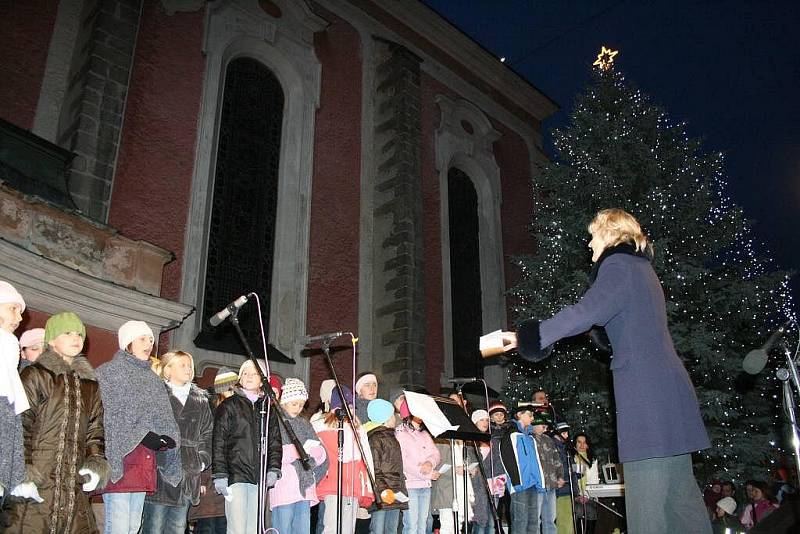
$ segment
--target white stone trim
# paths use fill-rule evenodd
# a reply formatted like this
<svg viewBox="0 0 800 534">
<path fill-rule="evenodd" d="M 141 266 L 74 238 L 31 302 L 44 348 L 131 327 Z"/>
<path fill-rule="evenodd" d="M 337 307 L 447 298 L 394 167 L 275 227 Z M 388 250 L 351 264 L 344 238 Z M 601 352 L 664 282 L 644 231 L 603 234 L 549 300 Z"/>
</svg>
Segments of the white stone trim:
<svg viewBox="0 0 800 534">
<path fill-rule="evenodd" d="M 114 332 L 125 322 L 131 320 L 143 320 L 160 333 L 177 327 L 194 311 L 192 306 L 146 294 L 105 281 L 101 280 L 60 264 L 10 243 L 4 239 L 0 239 L 0 254 L 4 261 L 0 265 L 0 279 L 10 282 L 23 296 L 28 307 L 46 313 L 54 314 L 63 311 L 74 311 L 87 324 Z"/>
<path fill-rule="evenodd" d="M 448 383 L 447 379 L 453 376 L 451 279 L 450 275 L 449 206 L 448 175 L 451 168 L 458 168 L 467 174 L 473 182 L 478 199 L 480 269 L 483 329 L 487 332 L 506 327 L 507 319 L 505 292 L 504 260 L 501 221 L 501 181 L 500 170 L 495 161 L 492 145 L 500 136 L 484 113 L 472 103 L 462 99 L 455 101 L 443 95 L 437 95 L 436 100 L 441 110 L 441 122 L 436 132 L 435 145 L 436 167 L 439 174 L 440 193 L 441 230 L 443 331 L 444 369 L 443 384 Z M 485 368 L 487 384 L 496 389 L 502 386 L 502 370 L 497 365 Z M 468 121 L 474 131 L 469 134 L 462 126 L 462 121 Z"/>
<path fill-rule="evenodd" d="M 319 102 L 321 66 L 314 52 L 313 34 L 325 28 L 326 22 L 312 13 L 302 0 L 275 0 L 282 10 L 282 17 L 274 20 L 260 8 L 257 0 L 222 0 L 209 5 L 206 12 L 204 48 L 207 58 L 194 173 L 192 182 L 190 210 L 187 225 L 182 278 L 182 299 L 201 308 L 210 210 L 212 206 L 213 176 L 225 70 L 231 60 L 240 57 L 252 57 L 270 68 L 282 85 L 285 97 L 280 156 L 275 250 L 271 295 L 260 295 L 269 300 L 271 318 L 268 338 L 277 348 L 296 360 L 297 365 L 273 364 L 274 371 L 308 380 L 308 358 L 298 358 L 305 333 L 307 307 L 308 251 L 315 112 Z M 178 343 L 192 351 L 199 368 L 222 365 L 237 368 L 242 361 L 241 355 L 210 351 L 195 347 L 193 341 L 200 329 L 201 313 L 197 313 L 193 321 L 188 321 L 174 334 Z M 259 356 L 261 342 L 249 341 Z"/>
<path fill-rule="evenodd" d="M 60 0 L 50 42 L 41 86 L 33 123 L 32 133 L 55 144 L 59 133 L 59 122 L 69 83 L 69 76 L 76 45 L 82 26 L 82 17 L 85 0 Z"/>
</svg>

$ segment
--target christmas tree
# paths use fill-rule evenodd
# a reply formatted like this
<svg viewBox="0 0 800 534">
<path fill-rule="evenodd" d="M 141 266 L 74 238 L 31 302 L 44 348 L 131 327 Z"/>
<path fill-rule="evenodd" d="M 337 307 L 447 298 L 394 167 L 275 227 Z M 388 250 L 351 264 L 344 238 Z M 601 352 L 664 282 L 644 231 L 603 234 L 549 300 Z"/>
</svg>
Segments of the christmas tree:
<svg viewBox="0 0 800 534">
<path fill-rule="evenodd" d="M 742 211 L 726 196 L 722 154 L 703 152 L 701 141 L 687 136 L 685 124 L 671 122 L 664 111 L 614 69 L 601 63 L 587 88 L 577 97 L 568 127 L 553 132 L 555 157 L 533 180 L 535 206 L 532 227 L 537 253 L 514 259 L 523 272 L 523 281 L 512 290 L 516 319 L 548 318 L 565 306 L 577 302 L 588 286 L 591 255 L 587 225 L 598 210 L 616 206 L 634 214 L 653 243 L 655 251 L 654 267 L 664 287 L 670 329 L 676 348 L 693 380 L 713 447 L 701 454 L 697 474 L 701 481 L 714 477 L 738 480 L 751 477 L 765 479 L 779 452 L 783 418 L 779 417 L 780 385 L 768 369 L 755 379 L 741 380 L 742 358 L 753 346 L 758 346 L 777 323 L 792 312 L 787 273 L 778 271 L 770 260 L 757 253 L 750 226 Z M 586 335 L 557 342 L 552 357 L 536 365 L 518 361 L 511 366 L 503 395 L 510 401 L 529 400 L 534 389 L 546 389 L 561 418 L 571 423 L 573 432 L 585 429 L 603 458 L 615 456 L 614 414 L 609 355 L 594 347 Z"/>
</svg>

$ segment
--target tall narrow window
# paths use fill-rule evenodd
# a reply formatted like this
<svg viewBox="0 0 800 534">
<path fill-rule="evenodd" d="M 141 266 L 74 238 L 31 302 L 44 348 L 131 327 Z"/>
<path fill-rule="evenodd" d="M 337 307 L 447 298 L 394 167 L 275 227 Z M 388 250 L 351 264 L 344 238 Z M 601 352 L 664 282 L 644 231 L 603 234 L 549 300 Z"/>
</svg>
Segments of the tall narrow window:
<svg viewBox="0 0 800 534">
<path fill-rule="evenodd" d="M 262 299 L 261 313 L 268 333 L 278 187 L 279 160 L 284 102 L 284 95 L 280 83 L 271 71 L 258 61 L 248 58 L 240 58 L 229 62 L 226 73 L 217 149 L 204 291 L 202 328 L 195 341 L 197 347 L 231 353 L 245 353 L 235 331 L 227 322 L 216 328 L 209 327 L 207 318 L 242 294 L 255 291 Z M 258 321 L 255 304 L 243 308 L 238 317 L 246 337 L 253 345 L 259 334 Z"/>
<path fill-rule="evenodd" d="M 451 168 L 448 173 L 449 236 L 451 292 L 451 316 L 453 347 L 453 376 L 462 377 L 482 376 L 482 363 L 478 348 L 479 338 L 482 333 L 482 312 L 479 237 L 478 198 L 475 188 L 469 176 L 459 169 Z"/>
</svg>

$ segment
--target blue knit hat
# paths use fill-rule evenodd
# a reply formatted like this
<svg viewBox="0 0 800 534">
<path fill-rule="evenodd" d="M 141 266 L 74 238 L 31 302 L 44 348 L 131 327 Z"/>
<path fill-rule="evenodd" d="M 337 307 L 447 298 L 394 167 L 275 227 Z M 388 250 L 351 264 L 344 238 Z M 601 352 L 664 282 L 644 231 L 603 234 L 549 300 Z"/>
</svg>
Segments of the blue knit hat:
<svg viewBox="0 0 800 534">
<path fill-rule="evenodd" d="M 370 421 L 381 426 L 392 417 L 394 413 L 394 405 L 383 399 L 374 399 L 368 403 L 368 414 Z"/>
</svg>

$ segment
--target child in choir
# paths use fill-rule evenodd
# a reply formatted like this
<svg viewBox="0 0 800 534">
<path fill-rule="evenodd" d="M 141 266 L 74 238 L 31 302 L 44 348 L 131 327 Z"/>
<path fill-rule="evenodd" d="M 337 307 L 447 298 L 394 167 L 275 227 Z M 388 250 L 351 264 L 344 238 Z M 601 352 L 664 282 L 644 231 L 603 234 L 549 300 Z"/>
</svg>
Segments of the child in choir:
<svg viewBox="0 0 800 534">
<path fill-rule="evenodd" d="M 550 412 L 537 412 L 532 422 L 533 426 L 533 433 L 540 465 L 544 476 L 544 492 L 538 492 L 538 505 L 541 523 L 542 534 L 556 534 L 557 530 L 556 522 L 557 510 L 556 490 L 566 485 L 563 476 L 564 468 L 554 439 L 545 433 L 552 422 Z"/>
<path fill-rule="evenodd" d="M 238 387 L 234 388 L 234 394 L 223 401 L 216 410 L 214 416 L 212 455 L 212 474 L 216 492 L 225 497 L 225 512 L 228 534 L 253 534 L 257 531 L 258 509 L 258 493 L 260 457 L 260 430 L 262 404 L 266 401 L 262 391 L 262 379 L 252 360 L 246 360 L 239 369 Z M 271 407 L 267 424 L 267 462 L 266 483 L 269 488 L 281 477 L 281 444 L 277 418 L 274 411 L 278 407 Z M 265 524 L 271 523 L 271 519 L 265 515 Z"/>
<path fill-rule="evenodd" d="M 111 468 L 111 483 L 104 489 L 105 534 L 136 534 L 140 530 L 146 493 L 157 490 L 157 474 L 172 486 L 178 485 L 182 478 L 180 451 L 180 431 L 174 417 L 168 393 L 163 382 L 151 369 L 150 355 L 154 345 L 155 335 L 144 321 L 127 321 L 118 330 L 118 349 L 110 361 L 98 367 L 97 374 L 105 410 L 106 452 Z M 156 450 L 163 452 L 161 464 L 156 468 Z"/>
<path fill-rule="evenodd" d="M 143 534 L 182 534 L 186 531 L 188 510 L 191 505 L 198 505 L 201 490 L 200 481 L 200 473 L 210 466 L 213 428 L 213 418 L 206 394 L 192 383 L 194 376 L 194 363 L 191 354 L 181 351 L 169 351 L 161 357 L 161 376 L 165 380 L 173 413 L 181 433 L 181 445 L 180 449 L 183 477 L 177 487 L 170 485 L 159 475 L 157 485 L 157 491 L 147 496 L 145 500 L 142 530 Z M 159 464 L 165 453 L 158 452 L 157 457 Z"/>
<path fill-rule="evenodd" d="M 45 341 L 49 348 L 34 363 L 22 371 L 21 379 L 31 408 L 22 413 L 26 462 L 26 479 L 13 490 L 5 505 L 2 523 L 8 532 L 96 533 L 97 528 L 87 493 L 103 487 L 108 479 L 110 468 L 104 456 L 103 406 L 94 370 L 86 359 L 80 354 L 83 349 L 86 330 L 79 317 L 70 311 L 51 316 L 45 327 Z"/>
<path fill-rule="evenodd" d="M 25 309 L 25 302 L 17 290 L 8 282 L 0 281 L 0 426 L 0 492 L 0 499 L 25 479 L 25 464 L 23 450 L 23 431 L 21 414 L 29 408 L 29 403 L 17 370 L 20 357 L 19 346 L 13 334 L 22 320 L 22 314 Z"/>
<path fill-rule="evenodd" d="M 282 475 L 270 492 L 270 499 L 273 527 L 281 534 L 308 534 L 310 530 L 310 507 L 318 503 L 316 485 L 325 475 L 328 465 L 328 459 L 324 448 L 309 421 L 300 416 L 309 396 L 303 382 L 295 378 L 287 378 L 284 384 L 280 400 L 281 408 L 286 416 L 286 422 L 293 430 L 302 447 L 310 457 L 310 465 L 308 469 L 302 464 L 297 449 L 284 428 L 280 428 L 283 453 L 281 468 Z"/>
<path fill-rule="evenodd" d="M 407 403 L 403 400 L 400 405 L 400 413 L 403 421 L 396 431 L 396 437 L 401 447 L 403 467 L 409 499 L 408 509 L 403 511 L 403 534 L 425 534 L 427 521 L 431 513 L 431 494 L 432 480 L 440 475 L 435 469 L 441 459 L 440 454 L 429 432 L 424 427 L 420 419 L 409 414 Z"/>
<path fill-rule="evenodd" d="M 405 482 L 401 447 L 395 435 L 395 428 L 394 406 L 386 400 L 376 399 L 371 401 L 368 406 L 369 422 L 366 426 L 374 467 L 375 486 L 374 493 L 381 498 L 376 498 L 375 509 L 371 514 L 370 530 L 372 534 L 397 534 L 401 510 L 408 510 L 407 497 L 408 493 Z"/>
<path fill-rule="evenodd" d="M 500 442 L 500 452 L 504 470 L 508 477 L 508 490 L 510 497 L 511 532 L 515 534 L 540 534 L 540 516 L 538 492 L 544 490 L 544 477 L 539 461 L 533 436 L 533 426 L 535 407 L 530 404 L 519 406 L 515 409 L 513 423 L 506 426 Z"/>
<path fill-rule="evenodd" d="M 20 356 L 19 367 L 20 371 L 25 367 L 35 362 L 44 350 L 44 328 L 35 328 L 27 330 L 20 336 L 19 341 Z"/>
<path fill-rule="evenodd" d="M 370 401 L 377 398 L 378 390 L 378 381 L 376 375 L 371 372 L 364 372 L 358 378 L 355 384 L 355 389 L 356 397 L 355 402 L 356 416 L 361 424 L 365 424 L 369 421 L 368 410 L 368 405 Z"/>
<path fill-rule="evenodd" d="M 351 427 L 347 420 L 343 418 L 342 473 L 342 533 L 351 533 L 355 531 L 357 507 L 368 507 L 374 500 L 365 464 L 362 458 Z M 313 426 L 325 449 L 328 458 L 336 459 L 338 454 L 338 438 L 340 417 L 344 417 L 343 403 L 338 391 L 334 389 L 330 394 L 328 410 L 324 411 Z M 322 516 L 317 520 L 323 522 L 323 534 L 334 534 L 337 530 L 337 489 L 338 461 L 330 461 L 327 473 L 319 482 L 316 489 L 318 497 L 323 503 Z M 352 407 L 353 397 L 347 386 L 342 386 L 346 403 Z M 368 439 L 363 427 L 358 429 L 357 433 L 363 444 Z"/>
</svg>

